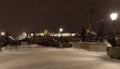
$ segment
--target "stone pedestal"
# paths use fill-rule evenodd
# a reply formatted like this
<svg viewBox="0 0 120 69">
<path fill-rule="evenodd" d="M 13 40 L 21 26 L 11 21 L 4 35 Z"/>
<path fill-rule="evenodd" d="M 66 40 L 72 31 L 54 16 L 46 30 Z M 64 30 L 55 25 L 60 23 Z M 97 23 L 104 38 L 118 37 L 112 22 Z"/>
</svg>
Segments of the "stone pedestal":
<svg viewBox="0 0 120 69">
<path fill-rule="evenodd" d="M 116 59 L 120 59 L 120 47 L 107 47 L 107 53 L 110 58 Z"/>
</svg>

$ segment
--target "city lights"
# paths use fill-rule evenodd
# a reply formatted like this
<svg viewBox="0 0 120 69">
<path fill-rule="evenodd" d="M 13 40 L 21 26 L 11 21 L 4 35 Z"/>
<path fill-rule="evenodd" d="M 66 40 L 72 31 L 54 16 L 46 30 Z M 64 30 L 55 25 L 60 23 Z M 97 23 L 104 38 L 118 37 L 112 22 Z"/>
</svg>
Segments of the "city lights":
<svg viewBox="0 0 120 69">
<path fill-rule="evenodd" d="M 34 34 L 32 33 L 29 35 L 34 36 Z"/>
</svg>

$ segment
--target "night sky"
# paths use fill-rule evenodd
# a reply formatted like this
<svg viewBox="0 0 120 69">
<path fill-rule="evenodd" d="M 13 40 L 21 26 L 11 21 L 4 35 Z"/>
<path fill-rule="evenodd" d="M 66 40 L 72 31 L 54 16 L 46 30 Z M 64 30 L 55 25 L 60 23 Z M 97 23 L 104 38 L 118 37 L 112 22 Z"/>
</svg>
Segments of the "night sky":
<svg viewBox="0 0 120 69">
<path fill-rule="evenodd" d="M 43 30 L 47 28 L 48 29 L 52 32 L 57 32 L 60 27 L 64 28 L 64 31 L 67 32 L 79 32 L 80 30 L 80 28 L 86 28 L 87 26 L 87 18 L 86 11 L 88 10 L 89 4 L 89 0 L 0 0 L 0 31 L 4 31 L 21 32 L 43 32 Z M 94 9 L 92 27 L 93 25 L 93 30 L 98 31 L 96 30 L 98 23 L 97 25 L 96 21 L 104 18 L 105 19 L 104 23 L 106 32 L 110 32 L 112 27 L 112 24 L 110 20 L 109 15 L 113 10 L 114 9 L 120 12 L 120 0 L 93 0 L 92 6 Z M 118 20 L 117 22 L 116 20 L 117 28 L 118 30 L 120 25 L 117 23 L 120 23 L 120 20 Z"/>
</svg>

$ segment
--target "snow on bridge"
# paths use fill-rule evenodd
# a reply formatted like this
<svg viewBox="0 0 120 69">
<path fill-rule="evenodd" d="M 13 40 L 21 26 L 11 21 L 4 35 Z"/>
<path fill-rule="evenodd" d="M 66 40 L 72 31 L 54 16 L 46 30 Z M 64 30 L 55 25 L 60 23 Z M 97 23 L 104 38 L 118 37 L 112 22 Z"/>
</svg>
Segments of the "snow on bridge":
<svg viewBox="0 0 120 69">
<path fill-rule="evenodd" d="M 111 59 L 107 56 L 105 52 L 92 52 L 80 49 L 69 48 L 63 49 L 65 48 L 46 48 L 40 47 L 38 48 L 34 46 L 35 47 L 30 48 L 20 47 L 19 49 L 15 50 L 5 50 L 1 52 L 0 53 L 0 69 L 120 69 L 120 61 L 118 60 Z"/>
</svg>

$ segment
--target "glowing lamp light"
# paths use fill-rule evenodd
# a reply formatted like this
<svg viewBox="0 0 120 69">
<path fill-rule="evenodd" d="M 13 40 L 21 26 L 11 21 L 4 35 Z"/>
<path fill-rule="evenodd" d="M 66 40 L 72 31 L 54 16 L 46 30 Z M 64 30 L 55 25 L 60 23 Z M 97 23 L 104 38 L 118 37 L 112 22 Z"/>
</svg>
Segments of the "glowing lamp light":
<svg viewBox="0 0 120 69">
<path fill-rule="evenodd" d="M 62 32 L 63 32 L 63 28 L 60 28 L 59 31 Z"/>
<path fill-rule="evenodd" d="M 112 13 L 110 14 L 111 20 L 115 21 L 113 20 L 117 20 L 118 16 L 118 13 Z"/>
<path fill-rule="evenodd" d="M 5 36 L 5 32 L 1 32 L 2 37 L 4 34 Z"/>
<path fill-rule="evenodd" d="M 31 37 L 32 36 L 35 34 L 31 33 Z"/>
</svg>

